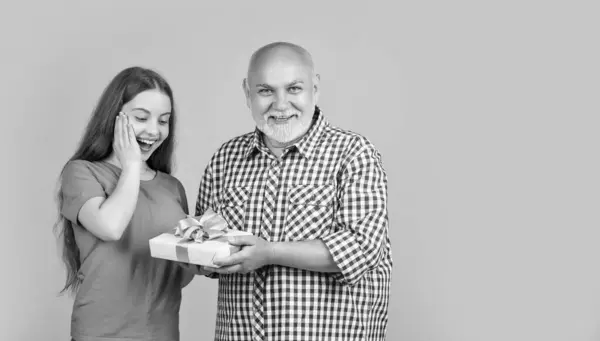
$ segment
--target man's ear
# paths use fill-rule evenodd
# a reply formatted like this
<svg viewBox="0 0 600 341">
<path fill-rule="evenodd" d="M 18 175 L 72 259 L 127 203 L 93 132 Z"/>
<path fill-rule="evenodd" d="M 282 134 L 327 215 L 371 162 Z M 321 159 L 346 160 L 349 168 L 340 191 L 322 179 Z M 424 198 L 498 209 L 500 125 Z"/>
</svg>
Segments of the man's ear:
<svg viewBox="0 0 600 341">
<path fill-rule="evenodd" d="M 251 109 L 250 100 L 250 92 L 248 83 L 246 78 L 244 78 L 242 82 L 242 86 L 246 99 L 246 103 L 249 109 L 250 107 Z"/>
<path fill-rule="evenodd" d="M 320 92 L 320 74 L 315 74 L 315 76 L 313 82 L 314 96 L 314 100 L 315 104 L 317 103 L 319 98 Z"/>
</svg>

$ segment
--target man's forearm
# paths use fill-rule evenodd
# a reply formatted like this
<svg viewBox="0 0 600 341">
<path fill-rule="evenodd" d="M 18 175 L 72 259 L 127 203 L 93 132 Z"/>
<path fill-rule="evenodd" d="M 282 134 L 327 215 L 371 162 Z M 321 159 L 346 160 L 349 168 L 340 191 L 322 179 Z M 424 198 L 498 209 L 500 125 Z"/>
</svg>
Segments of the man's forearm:
<svg viewBox="0 0 600 341">
<path fill-rule="evenodd" d="M 326 245 L 320 240 L 308 240 L 297 242 L 275 242 L 272 246 L 272 256 L 271 263 L 277 265 L 290 267 L 319 272 L 340 272 L 340 270 L 334 261 Z"/>
</svg>

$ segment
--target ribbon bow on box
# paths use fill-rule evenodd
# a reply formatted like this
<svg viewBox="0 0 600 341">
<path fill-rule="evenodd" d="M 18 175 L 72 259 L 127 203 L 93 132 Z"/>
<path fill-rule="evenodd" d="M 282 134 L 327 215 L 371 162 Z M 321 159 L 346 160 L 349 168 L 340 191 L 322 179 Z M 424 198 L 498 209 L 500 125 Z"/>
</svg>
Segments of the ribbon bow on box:
<svg viewBox="0 0 600 341">
<path fill-rule="evenodd" d="M 202 216 L 194 217 L 188 217 L 180 220 L 174 230 L 167 233 L 163 233 L 149 240 L 150 250 L 152 257 L 174 261 L 212 267 L 220 267 L 214 264 L 212 260 L 216 257 L 226 257 L 240 250 L 240 246 L 230 244 L 227 237 L 230 235 L 234 236 L 239 235 L 251 235 L 249 232 L 241 231 L 229 228 L 227 222 L 223 217 L 211 210 L 207 210 Z"/>
<path fill-rule="evenodd" d="M 175 236 L 199 243 L 209 240 L 215 239 L 225 235 L 229 231 L 227 223 L 224 218 L 209 208 L 201 217 L 190 217 L 180 220 L 177 227 L 175 227 Z"/>
</svg>

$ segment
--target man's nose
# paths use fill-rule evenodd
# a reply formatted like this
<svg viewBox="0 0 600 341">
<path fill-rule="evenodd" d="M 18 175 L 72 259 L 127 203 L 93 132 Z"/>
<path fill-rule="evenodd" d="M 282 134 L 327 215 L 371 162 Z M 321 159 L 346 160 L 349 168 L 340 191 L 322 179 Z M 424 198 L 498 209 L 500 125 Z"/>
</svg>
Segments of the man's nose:
<svg viewBox="0 0 600 341">
<path fill-rule="evenodd" d="M 285 92 L 280 92 L 282 93 L 278 93 L 275 99 L 275 101 L 273 105 L 274 109 L 281 111 L 288 109 L 289 105 L 289 103 L 287 95 Z"/>
</svg>

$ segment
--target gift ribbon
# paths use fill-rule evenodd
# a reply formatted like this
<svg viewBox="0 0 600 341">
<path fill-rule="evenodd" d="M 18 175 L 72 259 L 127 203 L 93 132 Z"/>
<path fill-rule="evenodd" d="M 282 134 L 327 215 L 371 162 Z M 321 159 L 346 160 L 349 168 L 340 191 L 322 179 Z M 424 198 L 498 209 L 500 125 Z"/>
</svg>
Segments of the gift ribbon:
<svg viewBox="0 0 600 341">
<path fill-rule="evenodd" d="M 189 258 L 187 249 L 190 244 L 195 243 L 201 243 L 207 240 L 215 239 L 224 236 L 229 230 L 227 227 L 227 222 L 219 215 L 209 208 L 202 216 L 196 217 L 190 217 L 180 220 L 174 230 L 174 235 L 183 239 L 176 244 L 176 256 L 179 261 L 189 263 Z"/>
</svg>

